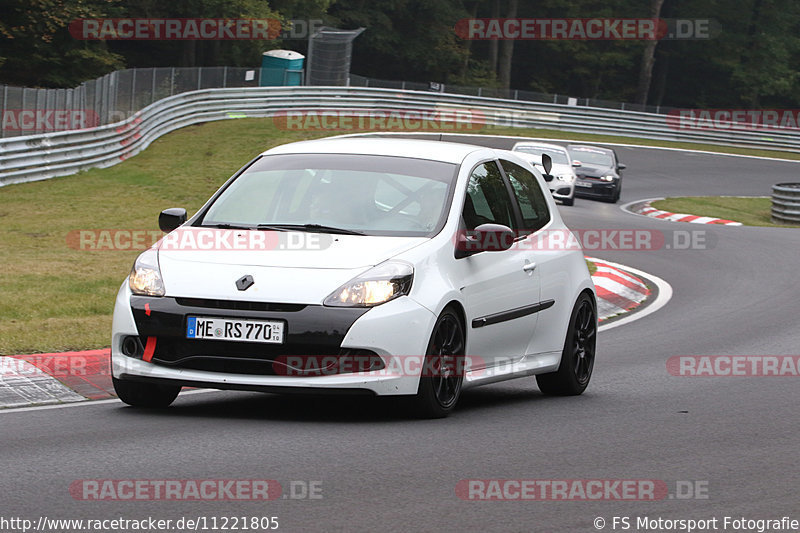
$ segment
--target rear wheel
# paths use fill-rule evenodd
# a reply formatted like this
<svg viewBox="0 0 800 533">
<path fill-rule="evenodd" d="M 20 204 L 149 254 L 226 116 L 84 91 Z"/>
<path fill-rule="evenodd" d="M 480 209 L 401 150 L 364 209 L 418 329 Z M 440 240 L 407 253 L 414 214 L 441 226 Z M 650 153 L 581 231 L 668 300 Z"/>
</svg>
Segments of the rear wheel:
<svg viewBox="0 0 800 533">
<path fill-rule="evenodd" d="M 120 400 L 129 405 L 136 407 L 157 408 L 169 406 L 176 398 L 181 390 L 181 386 L 173 386 L 139 382 L 135 381 L 121 380 L 111 377 L 115 391 Z"/>
<path fill-rule="evenodd" d="M 442 312 L 434 326 L 429 344 L 417 394 L 413 399 L 413 411 L 419 416 L 425 418 L 442 418 L 447 416 L 454 408 L 459 398 L 463 381 L 463 360 L 465 352 L 465 337 L 463 325 L 457 313 L 450 307 Z"/>
<path fill-rule="evenodd" d="M 573 309 L 559 368 L 556 372 L 549 373 L 536 376 L 538 386 L 543 393 L 550 395 L 579 395 L 586 389 L 592 374 L 595 356 L 597 324 L 595 307 L 593 301 L 589 295 L 583 292 L 578 299 Z"/>
</svg>

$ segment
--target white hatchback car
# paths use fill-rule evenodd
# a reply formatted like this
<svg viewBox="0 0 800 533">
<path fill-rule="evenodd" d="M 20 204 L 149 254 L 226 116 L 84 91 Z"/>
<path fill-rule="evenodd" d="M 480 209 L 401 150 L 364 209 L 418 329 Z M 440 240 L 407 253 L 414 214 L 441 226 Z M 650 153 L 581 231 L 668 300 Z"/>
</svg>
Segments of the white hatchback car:
<svg viewBox="0 0 800 533">
<path fill-rule="evenodd" d="M 274 392 L 353 393 L 406 396 L 411 408 L 425 417 L 442 417 L 453 409 L 463 388 L 534 374 L 543 393 L 559 395 L 581 394 L 589 382 L 594 364 L 597 325 L 594 287 L 579 246 L 561 219 L 541 174 L 513 152 L 435 141 L 350 138 L 309 141 L 283 145 L 264 152 L 229 179 L 189 221 L 180 207 L 162 211 L 158 225 L 169 234 L 139 256 L 117 296 L 113 320 L 112 361 L 114 387 L 121 400 L 133 406 L 164 407 L 174 401 L 182 386 Z"/>
<path fill-rule="evenodd" d="M 574 205 L 575 191 L 575 185 L 577 177 L 567 149 L 558 145 L 526 141 L 516 143 L 511 150 L 519 153 L 530 163 L 538 167 L 542 167 L 542 156 L 546 154 L 552 159 L 552 169 L 550 173 L 554 178 L 548 184 L 549 189 L 554 197 L 565 205 L 570 206 Z"/>
</svg>

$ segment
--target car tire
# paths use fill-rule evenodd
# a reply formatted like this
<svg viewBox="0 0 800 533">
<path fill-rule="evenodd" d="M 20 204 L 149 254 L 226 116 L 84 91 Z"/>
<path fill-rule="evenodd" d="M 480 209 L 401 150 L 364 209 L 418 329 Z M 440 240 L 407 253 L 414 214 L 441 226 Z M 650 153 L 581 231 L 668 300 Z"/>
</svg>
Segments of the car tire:
<svg viewBox="0 0 800 533">
<path fill-rule="evenodd" d="M 572 311 L 559 368 L 556 372 L 536 375 L 537 384 L 542 393 L 549 395 L 565 396 L 581 394 L 586 388 L 590 380 L 594 365 L 597 327 L 596 310 L 593 299 L 587 293 L 582 293 L 577 300 Z"/>
<path fill-rule="evenodd" d="M 573 206 L 574 204 L 574 197 L 569 197 L 571 198 L 564 198 L 562 201 L 563 205 L 568 206 Z"/>
<path fill-rule="evenodd" d="M 135 407 L 154 408 L 164 408 L 169 406 L 176 398 L 181 390 L 181 386 L 174 386 L 123 380 L 112 377 L 112 382 L 116 393 L 120 400 L 127 404 Z"/>
<path fill-rule="evenodd" d="M 621 192 L 621 184 L 619 184 L 616 189 L 613 197 L 611 201 L 612 203 L 616 203 L 620 200 Z"/>
<path fill-rule="evenodd" d="M 412 399 L 412 413 L 421 418 L 442 418 L 447 416 L 453 411 L 460 396 L 463 378 L 465 347 L 466 341 L 464 326 L 461 319 L 454 309 L 446 308 L 438 318 L 434 326 L 428 345 L 417 394 Z"/>
</svg>

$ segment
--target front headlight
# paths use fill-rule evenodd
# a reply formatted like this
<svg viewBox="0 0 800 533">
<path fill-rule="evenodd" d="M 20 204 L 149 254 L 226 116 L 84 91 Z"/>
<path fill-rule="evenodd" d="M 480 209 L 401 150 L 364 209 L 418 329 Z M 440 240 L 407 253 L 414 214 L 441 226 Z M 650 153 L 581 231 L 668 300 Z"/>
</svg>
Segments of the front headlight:
<svg viewBox="0 0 800 533">
<path fill-rule="evenodd" d="M 129 276 L 129 286 L 133 294 L 149 296 L 165 296 L 165 288 L 159 267 L 157 251 L 154 249 L 149 249 L 138 256 L 136 260 Z"/>
<path fill-rule="evenodd" d="M 570 174 L 565 175 L 559 176 L 559 179 L 567 183 L 571 183 L 575 180 L 575 176 Z"/>
<path fill-rule="evenodd" d="M 600 179 L 604 181 L 608 181 L 609 182 L 614 180 L 614 176 L 612 175 L 604 175 L 606 176 L 602 176 Z"/>
<path fill-rule="evenodd" d="M 413 267 L 408 263 L 397 261 L 387 261 L 373 268 L 344 284 L 325 299 L 324 305 L 329 306 L 358 307 L 369 307 L 381 304 L 403 295 L 407 295 L 410 291 L 413 279 Z"/>
</svg>

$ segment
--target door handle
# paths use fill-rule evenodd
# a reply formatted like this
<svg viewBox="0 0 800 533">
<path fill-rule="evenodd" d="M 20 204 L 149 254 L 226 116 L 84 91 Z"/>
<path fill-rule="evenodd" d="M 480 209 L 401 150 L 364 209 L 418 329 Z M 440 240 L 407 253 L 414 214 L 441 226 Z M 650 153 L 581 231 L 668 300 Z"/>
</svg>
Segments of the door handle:
<svg viewBox="0 0 800 533">
<path fill-rule="evenodd" d="M 526 263 L 523 267 L 523 271 L 528 272 L 533 272 L 537 266 L 535 262 L 529 262 L 531 263 Z"/>
</svg>

